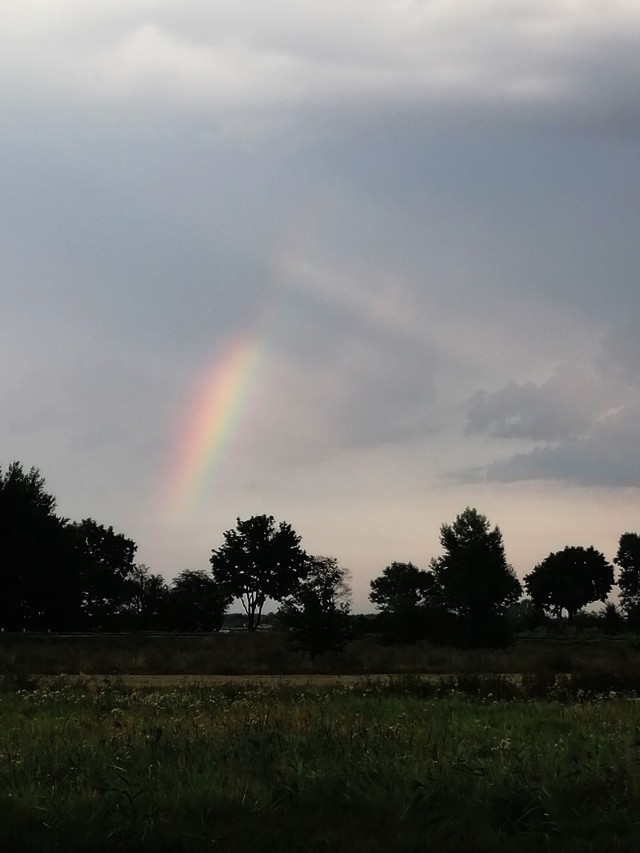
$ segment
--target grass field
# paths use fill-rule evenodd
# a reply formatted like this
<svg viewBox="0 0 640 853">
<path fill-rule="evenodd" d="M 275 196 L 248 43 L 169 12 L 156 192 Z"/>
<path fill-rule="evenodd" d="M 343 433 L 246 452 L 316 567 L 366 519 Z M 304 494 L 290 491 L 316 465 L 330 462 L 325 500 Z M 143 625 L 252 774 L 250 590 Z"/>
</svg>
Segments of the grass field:
<svg viewBox="0 0 640 853">
<path fill-rule="evenodd" d="M 511 851 L 595 851 L 640 849 L 640 702 L 634 696 L 590 695 L 570 684 L 544 685 L 533 677 L 520 685 L 500 677 L 436 681 L 408 677 L 332 684 L 187 684 L 162 690 L 94 680 L 81 683 L 60 679 L 29 690 L 4 690 L 0 702 L 0 849 L 11 851 L 274 851 Z M 548 698 L 533 698 L 545 689 Z"/>
<path fill-rule="evenodd" d="M 331 851 L 405 853 L 424 851 L 636 851 L 640 846 L 640 654 L 637 638 L 562 637 L 524 640 L 510 649 L 467 652 L 420 645 L 408 648 L 385 648 L 369 636 L 351 645 L 344 656 L 328 656 L 313 663 L 287 647 L 281 634 L 267 632 L 257 635 L 176 636 L 128 635 L 100 636 L 0 635 L 0 850 L 12 851 L 213 851 L 265 853 Z"/>
</svg>

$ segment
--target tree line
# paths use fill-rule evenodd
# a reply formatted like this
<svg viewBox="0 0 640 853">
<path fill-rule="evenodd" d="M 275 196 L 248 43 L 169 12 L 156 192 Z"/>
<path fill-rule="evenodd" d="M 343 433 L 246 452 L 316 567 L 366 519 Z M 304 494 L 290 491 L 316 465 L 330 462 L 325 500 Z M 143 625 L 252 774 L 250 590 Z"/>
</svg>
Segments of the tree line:
<svg viewBox="0 0 640 853">
<path fill-rule="evenodd" d="M 475 509 L 468 507 L 450 524 L 442 524 L 439 535 L 443 553 L 422 570 L 411 563 L 393 562 L 371 581 L 370 601 L 377 611 L 377 618 L 352 617 L 349 573 L 335 558 L 307 554 L 292 526 L 265 514 L 238 521 L 236 527 L 224 533 L 222 545 L 212 551 L 209 570 L 183 570 L 170 584 L 135 560 L 136 543 L 90 518 L 75 522 L 57 515 L 55 498 L 46 491 L 44 480 L 36 467 L 26 471 L 18 461 L 0 473 L 0 523 L 3 579 L 0 601 L 0 627 L 9 630 L 97 631 L 146 630 L 219 631 L 232 600 L 241 602 L 249 631 L 259 628 L 266 602 L 279 604 L 276 619 L 294 641 L 314 656 L 330 649 L 341 649 L 357 631 L 374 630 L 391 642 L 414 642 L 420 639 L 469 647 L 508 644 L 515 624 L 527 628 L 548 619 L 573 621 L 585 605 L 606 600 L 614 585 L 614 568 L 596 548 L 572 546 L 550 554 L 520 581 L 506 559 L 501 530 Z M 623 533 L 614 562 L 619 568 L 620 609 L 607 605 L 610 618 L 637 630 L 640 626 L 640 534 Z"/>
<path fill-rule="evenodd" d="M 135 559 L 137 547 L 134 541 L 88 517 L 76 523 L 56 513 L 56 499 L 46 491 L 44 479 L 36 467 L 26 471 L 18 461 L 0 473 L 0 569 L 1 575 L 0 628 L 7 631 L 110 631 L 151 630 L 195 632 L 220 630 L 232 600 L 239 599 L 246 613 L 246 627 L 251 631 L 258 629 L 266 601 L 279 603 L 278 621 L 312 654 L 342 646 L 351 635 L 349 574 L 334 558 L 308 555 L 300 546 L 300 537 L 284 522 L 277 524 L 272 516 L 258 516 L 239 522 L 237 529 L 225 532 L 223 546 L 212 553 L 210 570 L 183 570 L 170 584 Z"/>
</svg>

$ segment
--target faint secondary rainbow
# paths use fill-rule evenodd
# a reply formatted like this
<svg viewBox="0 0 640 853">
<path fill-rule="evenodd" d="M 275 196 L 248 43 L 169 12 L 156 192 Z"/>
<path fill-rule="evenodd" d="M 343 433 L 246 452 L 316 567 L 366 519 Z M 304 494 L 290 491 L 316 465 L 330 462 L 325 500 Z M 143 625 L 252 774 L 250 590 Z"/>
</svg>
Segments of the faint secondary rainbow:
<svg viewBox="0 0 640 853">
<path fill-rule="evenodd" d="M 192 402 L 188 406 L 179 435 L 174 470 L 169 487 L 169 502 L 171 510 L 184 515 L 196 505 L 208 480 L 215 475 L 229 449 L 252 394 L 258 369 L 264 358 L 266 346 L 262 338 L 244 338 L 229 344 L 205 372 L 196 386 Z"/>
</svg>

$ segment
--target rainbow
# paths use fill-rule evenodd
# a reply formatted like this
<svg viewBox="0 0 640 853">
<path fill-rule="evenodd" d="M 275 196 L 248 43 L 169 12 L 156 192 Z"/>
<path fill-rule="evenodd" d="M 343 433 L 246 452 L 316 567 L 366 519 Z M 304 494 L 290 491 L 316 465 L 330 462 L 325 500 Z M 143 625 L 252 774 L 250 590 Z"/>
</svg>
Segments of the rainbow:
<svg viewBox="0 0 640 853">
<path fill-rule="evenodd" d="M 250 330 L 228 343 L 201 374 L 183 408 L 184 416 L 178 415 L 177 435 L 172 448 L 168 474 L 165 468 L 161 489 L 168 518 L 185 518 L 195 509 L 208 483 L 219 477 L 224 463 L 233 449 L 234 439 L 240 427 L 247 423 L 255 397 L 256 385 L 268 352 L 277 347 L 279 326 L 287 321 L 281 316 L 291 289 L 297 287 L 333 301 L 339 301 L 340 286 L 330 288 L 325 275 L 306 262 L 307 244 L 315 245 L 318 218 L 314 206 L 305 214 L 298 211 L 273 254 L 271 283 L 254 315 Z"/>
<path fill-rule="evenodd" d="M 208 480 L 216 473 L 227 453 L 252 395 L 259 367 L 263 361 L 266 348 L 263 337 L 245 337 L 231 342 L 205 371 L 195 386 L 192 400 L 188 406 L 179 433 L 174 472 L 170 478 L 169 505 L 172 512 L 185 515 L 196 505 Z"/>
</svg>

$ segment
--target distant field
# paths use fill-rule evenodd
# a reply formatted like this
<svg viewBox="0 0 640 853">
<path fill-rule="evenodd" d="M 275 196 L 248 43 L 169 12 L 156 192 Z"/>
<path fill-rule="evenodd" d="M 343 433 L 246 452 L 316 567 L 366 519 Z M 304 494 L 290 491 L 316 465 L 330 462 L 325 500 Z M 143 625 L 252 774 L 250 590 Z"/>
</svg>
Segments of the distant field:
<svg viewBox="0 0 640 853">
<path fill-rule="evenodd" d="M 228 678 L 160 689 L 111 681 L 58 679 L 40 687 L 0 692 L 0 849 L 27 853 L 105 851 L 268 853 L 401 853 L 470 851 L 580 853 L 587 851 L 636 851 L 640 847 L 640 703 L 634 696 L 569 694 L 549 685 L 547 698 L 508 698 L 510 679 L 467 676 L 459 684 L 407 677 L 314 683 L 313 687 L 286 678 L 257 683 Z"/>
<path fill-rule="evenodd" d="M 308 656 L 289 647 L 283 634 L 275 631 L 253 633 L 243 632 L 224 634 L 116 634 L 72 635 L 0 633 L 0 675 L 57 674 L 144 675 L 315 675 L 334 674 L 354 675 L 420 673 L 484 673 L 569 672 L 599 670 L 640 674 L 640 638 L 636 635 L 627 637 L 577 636 L 523 637 L 513 646 L 505 649 L 458 650 L 419 643 L 414 646 L 389 646 L 370 635 L 351 643 L 343 653 L 328 653 L 311 662 Z"/>
<path fill-rule="evenodd" d="M 408 683 L 438 686 L 448 684 L 457 689 L 460 676 L 453 674 L 414 674 L 398 675 L 381 673 L 368 675 L 342 674 L 237 675 L 135 675 L 128 674 L 113 676 L 99 674 L 89 675 L 35 675 L 16 680 L 0 675 L 0 688 L 35 690 L 55 690 L 62 682 L 67 687 L 75 687 L 93 692 L 108 688 L 163 691 L 205 689 L 253 689 L 259 687 L 273 690 L 291 688 L 316 691 L 334 688 L 349 688 L 365 684 L 386 686 L 391 683 Z M 505 691 L 511 684 L 516 695 L 527 677 L 520 674 L 488 674 L 484 673 L 467 677 L 473 679 L 479 679 L 484 684 L 499 682 Z M 546 681 L 541 689 L 543 695 L 547 695 L 551 683 Z M 462 677 L 462 686 L 481 682 L 466 680 Z"/>
</svg>

